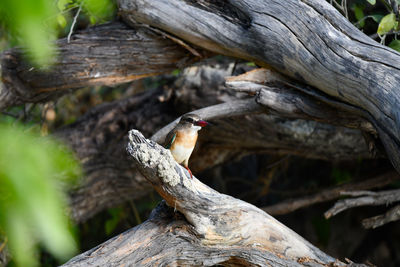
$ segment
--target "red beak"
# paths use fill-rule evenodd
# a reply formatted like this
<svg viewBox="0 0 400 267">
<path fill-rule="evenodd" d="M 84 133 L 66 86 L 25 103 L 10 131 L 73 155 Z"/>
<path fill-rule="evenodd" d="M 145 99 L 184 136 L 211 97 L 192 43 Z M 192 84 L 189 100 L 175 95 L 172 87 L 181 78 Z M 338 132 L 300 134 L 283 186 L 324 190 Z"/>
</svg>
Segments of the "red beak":
<svg viewBox="0 0 400 267">
<path fill-rule="evenodd" d="M 198 126 L 204 127 L 209 124 L 205 121 L 201 120 L 198 121 L 194 124 Z"/>
</svg>

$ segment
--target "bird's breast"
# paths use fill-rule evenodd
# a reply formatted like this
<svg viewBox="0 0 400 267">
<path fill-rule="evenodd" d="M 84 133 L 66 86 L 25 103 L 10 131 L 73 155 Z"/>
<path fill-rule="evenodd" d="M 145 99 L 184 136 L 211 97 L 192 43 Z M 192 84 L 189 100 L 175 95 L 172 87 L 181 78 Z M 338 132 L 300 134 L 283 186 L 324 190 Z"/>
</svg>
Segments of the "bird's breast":
<svg viewBox="0 0 400 267">
<path fill-rule="evenodd" d="M 184 162 L 185 160 L 189 158 L 195 146 L 197 139 L 197 133 L 195 134 L 191 134 L 177 131 L 176 137 L 170 149 L 171 152 L 177 162 L 180 163 Z"/>
</svg>

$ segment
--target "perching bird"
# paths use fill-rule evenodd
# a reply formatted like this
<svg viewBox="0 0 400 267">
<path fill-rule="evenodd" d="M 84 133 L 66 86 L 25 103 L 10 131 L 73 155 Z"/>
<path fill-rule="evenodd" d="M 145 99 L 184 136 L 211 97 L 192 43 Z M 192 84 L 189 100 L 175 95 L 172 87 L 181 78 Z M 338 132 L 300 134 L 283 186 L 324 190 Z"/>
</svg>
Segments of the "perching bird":
<svg viewBox="0 0 400 267">
<path fill-rule="evenodd" d="M 170 149 L 171 153 L 176 161 L 181 164 L 187 169 L 189 173 L 192 179 L 192 173 L 188 166 L 188 162 L 192 152 L 195 146 L 198 136 L 198 132 L 200 129 L 208 124 L 207 122 L 202 120 L 198 115 L 194 114 L 187 114 L 182 116 L 179 122 L 168 134 L 165 140 L 165 148 Z"/>
</svg>

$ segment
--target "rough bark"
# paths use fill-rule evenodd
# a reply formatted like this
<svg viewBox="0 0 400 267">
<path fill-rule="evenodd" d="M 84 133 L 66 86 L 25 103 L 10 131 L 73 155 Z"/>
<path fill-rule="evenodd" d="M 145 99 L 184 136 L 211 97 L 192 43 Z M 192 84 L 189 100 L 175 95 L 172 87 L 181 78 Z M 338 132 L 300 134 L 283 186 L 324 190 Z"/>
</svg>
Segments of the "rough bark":
<svg viewBox="0 0 400 267">
<path fill-rule="evenodd" d="M 283 2 L 279 0 L 224 1 L 218 2 L 205 0 L 201 1 L 178 0 L 170 1 L 119 0 L 121 15 L 126 22 L 131 23 L 138 21 L 159 28 L 184 40 L 216 53 L 247 59 L 262 65 L 268 65 L 296 80 L 313 86 L 328 95 L 355 108 L 359 114 L 370 121 L 376 129 L 395 168 L 400 172 L 400 113 L 398 108 L 400 101 L 400 69 L 398 65 L 400 53 L 377 43 L 359 31 L 336 10 L 325 1 L 311 0 L 292 0 Z"/>
<path fill-rule="evenodd" d="M 76 122 L 57 131 L 56 135 L 68 143 L 73 149 L 83 165 L 85 172 L 85 177 L 79 188 L 71 194 L 72 216 L 77 221 L 83 221 L 107 207 L 115 205 L 129 199 L 137 199 L 148 193 L 152 189 L 138 173 L 127 156 L 123 153 L 128 129 L 134 127 L 140 129 L 146 136 L 150 136 L 180 114 L 187 112 L 189 107 L 198 108 L 209 106 L 205 111 L 215 110 L 215 105 L 228 100 L 227 108 L 232 108 L 235 101 L 241 103 L 253 103 L 253 107 L 258 108 L 254 98 L 239 99 L 238 93 L 223 88 L 224 77 L 231 75 L 232 65 L 223 65 L 190 67 L 184 71 L 181 77 L 172 84 L 172 79 L 164 88 L 146 92 L 121 100 L 94 108 Z M 333 160 L 364 158 L 371 157 L 360 131 L 316 122 L 297 119 L 283 119 L 282 117 L 263 114 L 233 117 L 230 109 L 222 109 L 218 107 L 219 112 L 227 111 L 224 117 L 213 121 L 215 125 L 202 130 L 197 148 L 191 158 L 190 166 L 195 174 L 205 169 L 254 153 L 270 153 L 302 155 L 306 157 Z M 209 111 L 207 116 L 217 114 Z M 171 96 L 171 90 L 175 90 Z"/>
<path fill-rule="evenodd" d="M 114 85 L 153 75 L 168 72 L 178 68 L 182 68 L 200 59 L 181 45 L 162 35 L 154 33 L 151 29 L 135 25 L 127 26 L 121 22 L 112 22 L 73 33 L 70 44 L 66 38 L 56 41 L 57 55 L 54 63 L 49 70 L 35 68 L 22 59 L 22 49 L 14 49 L 4 52 L 1 56 L 0 68 L 1 72 L 0 95 L 0 111 L 10 106 L 30 102 L 38 102 L 56 98 L 75 89 L 87 86 L 102 85 Z"/>
<path fill-rule="evenodd" d="M 125 233 L 120 235 L 89 251 L 77 256 L 63 266 L 71 266 L 106 265 L 111 266 L 127 265 L 138 266 L 170 265 L 191 266 L 237 265 L 244 266 L 345 266 L 347 265 L 324 253 L 317 248 L 261 210 L 250 204 L 226 195 L 221 194 L 203 184 L 194 177 L 190 178 L 188 172 L 181 166 L 175 162 L 170 152 L 152 141 L 145 139 L 139 131 L 132 130 L 129 134 L 128 150 L 139 170 L 165 200 L 167 205 L 172 208 L 167 209 L 166 205 L 159 206 L 148 221 Z M 180 213 L 175 214 L 174 210 Z"/>
</svg>

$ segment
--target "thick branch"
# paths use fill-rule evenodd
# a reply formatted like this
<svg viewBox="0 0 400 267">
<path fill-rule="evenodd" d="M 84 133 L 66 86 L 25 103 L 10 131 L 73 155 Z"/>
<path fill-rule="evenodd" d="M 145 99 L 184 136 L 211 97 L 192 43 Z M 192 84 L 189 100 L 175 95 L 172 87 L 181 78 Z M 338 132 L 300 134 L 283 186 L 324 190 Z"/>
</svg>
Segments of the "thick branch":
<svg viewBox="0 0 400 267">
<path fill-rule="evenodd" d="M 187 41 L 214 52 L 255 61 L 262 65 L 266 64 L 299 81 L 313 86 L 344 103 L 358 108 L 364 117 L 374 125 L 394 166 L 400 172 L 400 114 L 399 110 L 400 96 L 400 69 L 398 65 L 400 53 L 376 43 L 358 30 L 325 1 L 311 0 L 291 0 L 283 2 L 279 0 L 263 0 L 218 2 L 205 0 L 200 2 L 196 1 L 179 0 L 167 1 L 119 0 L 122 17 L 129 23 L 139 21 L 164 30 Z M 172 20 L 170 14 L 174 14 Z"/>
<path fill-rule="evenodd" d="M 253 249 L 236 246 L 230 246 L 206 247 L 200 242 L 198 237 L 191 226 L 180 213 L 175 211 L 162 202 L 152 213 L 149 219 L 140 225 L 119 235 L 96 247 L 72 259 L 63 266 L 66 267 L 84 267 L 93 265 L 98 266 L 119 266 L 123 265 L 136 266 L 233 266 L 264 266 L 267 264 L 270 266 L 303 266 L 309 264 L 309 266 L 320 266 L 304 259 L 304 265 L 277 256 L 267 251 Z"/>
<path fill-rule="evenodd" d="M 368 132 L 375 135 L 377 134 L 373 126 L 364 118 L 360 116 L 360 111 L 353 107 L 340 102 L 325 95 L 316 95 L 319 91 L 315 91 L 313 95 L 309 95 L 306 93 L 311 89 L 301 84 L 296 84 L 291 80 L 270 69 L 258 68 L 238 76 L 228 77 L 226 83 L 228 88 L 253 95 L 256 95 L 256 102 L 265 108 L 269 114 L 277 115 L 282 117 L 311 120 L 358 129 Z"/>
<path fill-rule="evenodd" d="M 42 70 L 31 66 L 21 59 L 21 49 L 14 49 L 4 52 L 1 56 L 0 110 L 13 105 L 29 102 L 38 102 L 53 99 L 74 89 L 87 86 L 102 85 L 113 85 L 126 82 L 145 77 L 171 71 L 175 69 L 184 67 L 199 59 L 186 49 L 173 41 L 153 32 L 149 29 L 136 25 L 129 27 L 120 22 L 114 22 L 79 31 L 73 35 L 70 44 L 65 38 L 57 41 L 57 56 L 54 63 L 49 70 Z"/>
<path fill-rule="evenodd" d="M 176 216 L 170 211 L 157 219 L 154 214 L 150 220 L 126 233 L 112 239 L 92 250 L 76 257 L 64 266 L 75 266 L 100 265 L 105 262 L 110 266 L 114 266 L 122 264 L 136 266 L 145 266 L 158 265 L 163 263 L 171 265 L 195 265 L 210 266 L 218 264 L 228 264 L 228 258 L 234 264 L 240 262 L 242 266 L 262 265 L 269 264 L 273 266 L 297 266 L 301 265 L 320 266 L 344 266 L 346 265 L 325 254 L 295 233 L 258 208 L 237 199 L 219 193 L 203 184 L 194 177 L 190 178 L 186 170 L 175 162 L 170 152 L 152 141 L 146 139 L 137 130 L 131 130 L 129 136 L 128 152 L 132 155 L 139 170 L 160 194 L 169 206 L 181 213 L 184 217 Z M 175 246 L 178 240 L 185 244 Z M 216 256 L 217 251 L 221 251 L 221 256 Z M 159 206 L 156 215 L 161 213 Z"/>
</svg>

